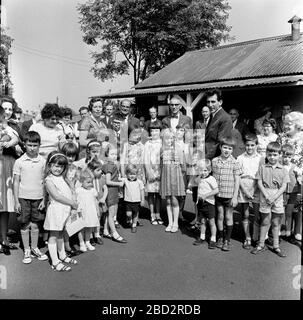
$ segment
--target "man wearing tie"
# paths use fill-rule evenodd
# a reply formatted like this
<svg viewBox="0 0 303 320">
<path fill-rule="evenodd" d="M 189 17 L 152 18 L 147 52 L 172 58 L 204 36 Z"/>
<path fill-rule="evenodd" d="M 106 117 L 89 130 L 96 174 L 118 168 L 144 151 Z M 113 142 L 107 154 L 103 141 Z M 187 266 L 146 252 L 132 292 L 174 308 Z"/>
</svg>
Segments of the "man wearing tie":
<svg viewBox="0 0 303 320">
<path fill-rule="evenodd" d="M 177 97 L 173 97 L 170 101 L 170 115 L 166 117 L 162 120 L 162 125 L 164 130 L 166 128 L 170 128 L 175 132 L 176 132 L 176 128 L 178 125 L 182 127 L 186 126 L 185 125 L 191 129 L 192 129 L 192 121 L 190 117 L 183 115 L 180 111 L 181 107 L 181 103 L 179 99 Z"/>
<path fill-rule="evenodd" d="M 113 105 L 110 104 L 105 107 L 105 115 L 103 119 L 102 120 L 102 121 L 106 126 L 109 130 L 110 129 L 112 128 L 113 113 L 113 109 L 114 111 Z"/>
<path fill-rule="evenodd" d="M 201 111 L 202 116 L 202 120 L 197 120 L 195 128 L 198 129 L 206 129 L 209 123 L 211 118 L 211 114 L 210 110 L 208 106 L 204 106 Z"/>
</svg>

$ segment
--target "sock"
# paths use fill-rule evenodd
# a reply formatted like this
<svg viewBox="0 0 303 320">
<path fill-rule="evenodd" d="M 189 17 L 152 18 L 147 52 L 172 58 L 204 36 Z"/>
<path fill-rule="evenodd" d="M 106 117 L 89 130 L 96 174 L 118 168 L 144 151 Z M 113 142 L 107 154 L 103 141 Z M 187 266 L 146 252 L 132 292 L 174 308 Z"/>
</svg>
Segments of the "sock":
<svg viewBox="0 0 303 320">
<path fill-rule="evenodd" d="M 218 238 L 223 238 L 223 234 L 224 236 L 223 230 L 218 230 Z"/>
<path fill-rule="evenodd" d="M 225 240 L 229 242 L 230 240 L 233 228 L 233 225 L 229 226 L 226 226 L 226 233 Z"/>
<path fill-rule="evenodd" d="M 34 249 L 36 249 L 38 244 L 39 230 L 37 225 L 35 224 L 31 224 L 31 232 L 30 230 L 31 238 L 31 247 Z"/>
<path fill-rule="evenodd" d="M 216 236 L 211 236 L 211 239 L 210 240 L 214 242 L 216 242 Z"/>
<path fill-rule="evenodd" d="M 24 248 L 24 250 L 26 250 L 30 249 L 29 242 L 29 229 L 27 228 L 23 230 L 21 230 L 21 236 Z"/>
<path fill-rule="evenodd" d="M 56 265 L 59 261 L 57 253 L 57 245 L 56 243 L 52 244 L 48 243 L 48 248 L 52 263 L 52 265 Z"/>
<path fill-rule="evenodd" d="M 205 240 L 205 234 L 200 234 L 200 238 L 203 240 Z"/>
</svg>

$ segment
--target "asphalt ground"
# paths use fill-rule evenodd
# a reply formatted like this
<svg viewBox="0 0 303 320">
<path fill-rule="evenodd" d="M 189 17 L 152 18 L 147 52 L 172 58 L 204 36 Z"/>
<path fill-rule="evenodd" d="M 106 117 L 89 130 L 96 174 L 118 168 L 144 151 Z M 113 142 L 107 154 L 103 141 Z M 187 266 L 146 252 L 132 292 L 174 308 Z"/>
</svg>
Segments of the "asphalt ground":
<svg viewBox="0 0 303 320">
<path fill-rule="evenodd" d="M 95 251 L 83 253 L 76 257 L 78 265 L 72 267 L 72 272 L 54 272 L 51 268 L 49 262 L 34 260 L 29 266 L 22 263 L 23 253 L 22 249 L 11 251 L 11 256 L 0 255 L 0 272 L 5 267 L 7 275 L 6 289 L 0 288 L 0 299 L 46 299 L 75 300 L 79 299 L 108 300 L 219 300 L 278 300 L 298 300 L 300 296 L 300 290 L 297 285 L 298 281 L 298 267 L 301 263 L 301 251 L 299 247 L 282 240 L 281 246 L 287 253 L 287 258 L 280 258 L 269 250 L 259 254 L 254 255 L 242 248 L 241 235 L 241 226 L 236 213 L 230 252 L 224 252 L 219 249 L 209 250 L 207 245 L 196 246 L 192 245 L 196 236 L 182 225 L 178 233 L 174 234 L 165 232 L 165 225 L 154 226 L 149 223 L 147 210 L 140 217 L 145 226 L 137 228 L 137 233 L 132 233 L 126 228 L 121 228 L 119 232 L 129 243 L 120 244 L 104 238 L 104 244 L 96 247 Z M 194 216 L 187 212 L 183 215 L 190 220 Z M 190 206 L 190 197 L 188 196 L 186 208 Z M 41 250 L 46 252 L 46 247 Z"/>
</svg>

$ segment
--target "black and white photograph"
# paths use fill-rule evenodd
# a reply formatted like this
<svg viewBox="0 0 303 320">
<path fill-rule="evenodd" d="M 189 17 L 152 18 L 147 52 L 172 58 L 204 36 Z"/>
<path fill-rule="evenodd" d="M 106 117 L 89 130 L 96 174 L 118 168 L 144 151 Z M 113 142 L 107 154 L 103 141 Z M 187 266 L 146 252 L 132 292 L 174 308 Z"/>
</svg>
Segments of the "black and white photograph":
<svg viewBox="0 0 303 320">
<path fill-rule="evenodd" d="M 302 300 L 301 266 L 302 262 L 303 108 L 303 2 L 298 0 L 1 0 L 0 70 L 0 309 L 13 312 L 18 306 L 4 307 L 9 302 L 69 301 L 73 316 L 79 303 L 95 302 L 94 316 L 101 319 L 175 316 L 202 318 L 204 301 Z"/>
</svg>

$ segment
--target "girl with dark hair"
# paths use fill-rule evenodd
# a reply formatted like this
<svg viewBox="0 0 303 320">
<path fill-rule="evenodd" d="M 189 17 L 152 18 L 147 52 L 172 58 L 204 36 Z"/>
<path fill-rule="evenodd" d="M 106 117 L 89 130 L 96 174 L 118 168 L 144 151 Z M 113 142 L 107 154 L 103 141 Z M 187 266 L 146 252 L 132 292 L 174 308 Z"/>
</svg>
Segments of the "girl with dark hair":
<svg viewBox="0 0 303 320">
<path fill-rule="evenodd" d="M 269 119 L 265 119 L 262 124 L 263 129 L 261 134 L 257 134 L 258 142 L 258 146 L 257 151 L 261 156 L 265 157 L 266 153 L 266 148 L 269 143 L 277 140 L 278 136 L 274 131 L 276 128 L 276 123 L 275 119 L 271 118 Z"/>
</svg>

